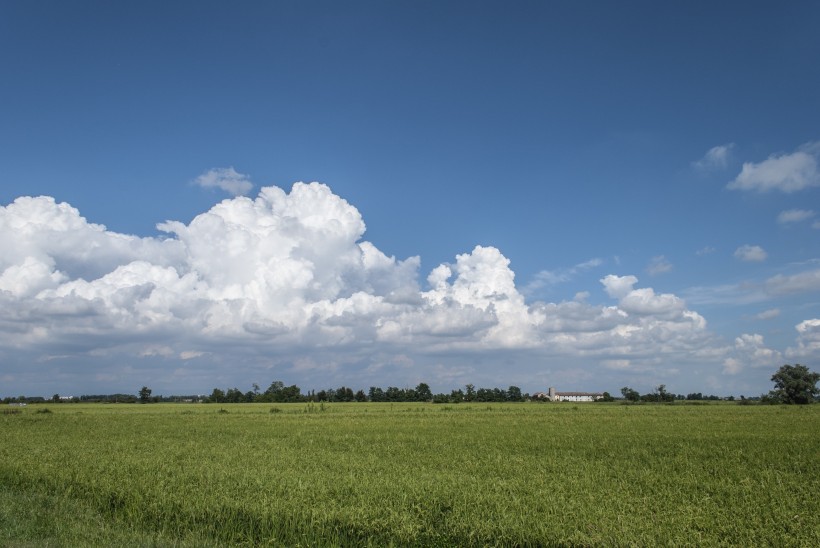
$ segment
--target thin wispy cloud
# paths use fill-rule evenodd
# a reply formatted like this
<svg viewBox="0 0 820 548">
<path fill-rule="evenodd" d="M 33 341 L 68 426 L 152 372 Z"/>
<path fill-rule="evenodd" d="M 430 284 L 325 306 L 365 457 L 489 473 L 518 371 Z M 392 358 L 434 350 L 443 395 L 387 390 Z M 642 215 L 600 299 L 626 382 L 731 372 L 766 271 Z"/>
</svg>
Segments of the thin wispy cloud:
<svg viewBox="0 0 820 548">
<path fill-rule="evenodd" d="M 776 318 L 780 316 L 781 312 L 779 308 L 772 308 L 774 309 L 769 309 L 761 312 L 753 316 L 754 319 L 763 321 L 764 320 L 768 320 Z"/>
<path fill-rule="evenodd" d="M 711 246 L 706 246 L 704 247 L 699 249 L 694 253 L 698 256 L 703 256 L 712 254 L 716 252 L 716 248 Z"/>
<path fill-rule="evenodd" d="M 820 268 L 791 275 L 785 275 L 779 274 L 766 280 L 765 285 L 767 293 L 774 295 L 779 295 L 820 291 Z"/>
<path fill-rule="evenodd" d="M 794 209 L 783 211 L 778 215 L 777 222 L 783 224 L 798 223 L 812 218 L 815 216 L 815 212 L 811 210 Z"/>
<path fill-rule="evenodd" d="M 786 193 L 790 193 L 816 186 L 820 186 L 820 170 L 818 166 L 818 159 L 820 155 L 820 142 L 811 142 L 803 145 L 793 153 L 772 155 L 764 161 L 757 163 L 748 162 L 744 163 L 740 174 L 726 186 L 730 189 L 761 192 L 777 190 Z"/>
<path fill-rule="evenodd" d="M 691 287 L 680 292 L 687 302 L 694 305 L 745 305 L 773 300 L 787 295 L 808 294 L 820 291 L 820 269 L 814 268 L 791 274 L 778 274 L 762 280 L 747 280 L 739 283 Z M 757 314 L 757 319 L 771 319 L 781 312 L 779 308 L 774 308 Z"/>
<path fill-rule="evenodd" d="M 732 151 L 735 146 L 735 143 L 727 143 L 727 144 L 715 146 L 708 150 L 704 156 L 698 160 L 692 163 L 693 167 L 697 170 L 703 172 L 721 170 L 727 168 L 732 155 Z"/>
<path fill-rule="evenodd" d="M 743 245 L 736 249 L 734 253 L 734 257 L 745 262 L 763 262 L 768 256 L 765 250 L 761 247 L 757 245 Z"/>
<path fill-rule="evenodd" d="M 526 295 L 532 295 L 545 288 L 568 282 L 581 273 L 585 272 L 600 266 L 603 264 L 603 260 L 598 258 L 594 258 L 567 268 L 552 270 L 543 270 L 534 275 L 532 281 L 525 286 L 521 291 Z"/>
<path fill-rule="evenodd" d="M 672 263 L 667 260 L 665 256 L 661 255 L 652 258 L 647 268 L 647 272 L 652 276 L 654 276 L 668 272 L 670 272 L 673 268 Z"/>
<path fill-rule="evenodd" d="M 245 195 L 253 189 L 253 184 L 247 175 L 239 173 L 232 167 L 226 168 L 214 168 L 207 171 L 197 177 L 193 182 L 194 185 L 204 188 L 218 188 L 234 196 Z"/>
</svg>

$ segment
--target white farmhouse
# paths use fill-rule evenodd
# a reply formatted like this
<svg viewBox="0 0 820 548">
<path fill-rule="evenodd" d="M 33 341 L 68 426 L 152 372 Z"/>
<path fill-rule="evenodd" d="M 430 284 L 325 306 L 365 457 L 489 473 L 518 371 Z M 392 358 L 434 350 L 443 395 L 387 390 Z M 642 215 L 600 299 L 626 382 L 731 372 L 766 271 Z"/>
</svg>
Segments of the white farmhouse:
<svg viewBox="0 0 820 548">
<path fill-rule="evenodd" d="M 537 393 L 536 397 L 544 397 L 551 401 L 561 401 L 584 402 L 591 402 L 599 400 L 603 398 L 603 393 L 595 392 L 557 392 L 554 387 L 550 387 L 548 393 L 549 394 Z"/>
</svg>

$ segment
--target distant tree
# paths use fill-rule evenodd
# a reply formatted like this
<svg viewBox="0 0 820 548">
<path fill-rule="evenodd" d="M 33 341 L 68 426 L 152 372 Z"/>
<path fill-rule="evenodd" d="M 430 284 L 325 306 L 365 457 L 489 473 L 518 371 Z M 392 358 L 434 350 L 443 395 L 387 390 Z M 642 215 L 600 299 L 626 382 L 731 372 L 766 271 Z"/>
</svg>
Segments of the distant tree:
<svg viewBox="0 0 820 548">
<path fill-rule="evenodd" d="M 211 395 L 207 398 L 209 403 L 225 403 L 225 394 L 222 390 L 218 388 L 214 388 Z"/>
<path fill-rule="evenodd" d="M 507 400 L 512 401 L 518 402 L 519 401 L 523 401 L 523 397 L 520 388 L 516 386 L 511 386 L 506 390 Z"/>
<path fill-rule="evenodd" d="M 58 393 L 55 393 L 51 398 L 54 403 L 59 403 L 60 401 L 60 397 Z"/>
<path fill-rule="evenodd" d="M 139 397 L 140 403 L 149 403 L 151 400 L 151 395 L 152 391 L 147 386 L 143 386 L 139 392 Z"/>
<path fill-rule="evenodd" d="M 385 394 L 383 389 L 379 387 L 371 386 L 368 393 L 368 399 L 372 402 L 380 402 L 385 401 Z"/>
<path fill-rule="evenodd" d="M 284 387 L 284 382 L 276 380 L 278 381 L 273 381 L 263 394 L 264 396 L 263 400 L 266 402 L 277 402 L 281 401 L 281 394 Z"/>
<path fill-rule="evenodd" d="M 758 399 L 759 403 L 763 405 L 774 405 L 782 402 L 776 395 L 774 391 L 772 391 L 768 394 L 762 394 Z"/>
<path fill-rule="evenodd" d="M 360 389 L 356 393 L 354 397 L 355 397 L 355 401 L 360 402 L 366 402 L 367 400 L 367 396 L 364 391 Z"/>
<path fill-rule="evenodd" d="M 475 393 L 473 400 L 479 402 L 487 402 L 494 401 L 494 397 L 493 393 L 491 389 L 483 388 L 479 388 Z"/>
<path fill-rule="evenodd" d="M 775 384 L 775 390 L 770 394 L 773 398 L 783 403 L 790 404 L 810 404 L 820 392 L 817 387 L 817 384 L 820 379 L 820 373 L 812 372 L 805 366 L 799 364 L 791 365 L 786 364 L 779 368 L 777 372 L 773 375 L 771 379 Z"/>
<path fill-rule="evenodd" d="M 665 384 L 660 384 L 655 390 L 656 397 L 656 401 L 660 402 L 664 402 L 670 400 L 670 394 L 667 392 Z M 672 395 L 671 399 L 674 399 L 674 396 Z"/>
<path fill-rule="evenodd" d="M 605 402 L 611 402 L 615 399 L 609 392 L 605 391 L 602 395 L 602 398 L 596 401 Z"/>
<path fill-rule="evenodd" d="M 415 389 L 415 397 L 416 401 L 424 402 L 432 400 L 432 393 L 430 388 L 428 384 L 424 383 L 419 383 Z"/>
<path fill-rule="evenodd" d="M 464 401 L 470 402 L 474 400 L 476 395 L 475 388 L 473 384 L 468 384 L 465 386 L 465 390 Z"/>
<path fill-rule="evenodd" d="M 355 400 L 355 396 L 353 390 L 348 387 L 343 386 L 335 391 L 332 401 L 339 402 L 351 402 Z"/>
<path fill-rule="evenodd" d="M 224 399 L 224 403 L 239 403 L 243 402 L 244 398 L 244 394 L 237 388 L 229 388 L 225 394 Z"/>
<path fill-rule="evenodd" d="M 296 385 L 290 385 L 282 389 L 280 394 L 282 402 L 289 403 L 295 403 L 304 401 L 305 397 L 301 393 L 301 389 Z"/>
<path fill-rule="evenodd" d="M 623 398 L 629 401 L 636 402 L 640 400 L 640 394 L 635 390 L 629 387 L 622 387 L 621 392 Z"/>
<path fill-rule="evenodd" d="M 397 402 L 404 401 L 405 396 L 404 391 L 397 387 L 389 386 L 385 392 L 385 401 L 393 402 Z"/>
</svg>

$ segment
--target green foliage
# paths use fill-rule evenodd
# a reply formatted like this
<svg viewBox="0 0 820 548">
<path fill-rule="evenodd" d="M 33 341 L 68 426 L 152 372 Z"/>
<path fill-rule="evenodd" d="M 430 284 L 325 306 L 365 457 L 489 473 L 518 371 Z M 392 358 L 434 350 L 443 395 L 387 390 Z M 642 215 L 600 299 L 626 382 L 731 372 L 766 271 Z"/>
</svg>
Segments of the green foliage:
<svg viewBox="0 0 820 548">
<path fill-rule="evenodd" d="M 666 388 L 665 384 L 661 384 L 652 392 L 644 395 L 640 397 L 641 401 L 660 403 L 670 403 L 675 401 L 675 395 L 668 392 Z"/>
<path fill-rule="evenodd" d="M 428 384 L 424 383 L 419 383 L 415 389 L 415 397 L 416 401 L 423 402 L 427 402 L 432 400 L 432 393 L 430 388 Z"/>
<path fill-rule="evenodd" d="M 520 388 L 516 386 L 512 385 L 506 390 L 506 401 L 523 401 L 524 399 Z"/>
<path fill-rule="evenodd" d="M 812 372 L 805 365 L 795 364 L 794 366 L 785 364 L 770 378 L 775 384 L 775 389 L 770 396 L 777 401 L 788 404 L 811 404 L 820 391 L 816 385 L 820 379 L 820 373 Z"/>
<path fill-rule="evenodd" d="M 225 392 L 218 388 L 214 388 L 211 394 L 206 401 L 209 403 L 225 403 Z"/>
<path fill-rule="evenodd" d="M 144 385 L 139 392 L 139 399 L 142 404 L 149 403 L 151 400 L 151 393 L 152 393 L 151 389 Z"/>
<path fill-rule="evenodd" d="M 621 390 L 621 394 L 626 401 L 636 402 L 640 400 L 640 394 L 635 390 L 629 387 L 623 387 Z"/>
<path fill-rule="evenodd" d="M 432 402 L 436 403 L 485 402 L 520 402 L 529 399 L 529 395 L 522 393 L 519 387 L 511 386 L 506 390 L 498 388 L 476 388 L 471 383 L 466 386 L 466 393 L 461 390 L 454 390 L 449 394 L 433 394 L 429 385 L 423 382 L 418 384 L 415 388 L 403 388 L 392 386 L 385 388 L 371 386 L 366 394 L 362 389 L 355 391 L 352 387 L 343 386 L 336 388 L 322 389 L 315 393 L 302 394 L 298 385 L 286 386 L 282 381 L 273 381 L 265 392 L 259 393 L 259 385 L 253 384 L 253 390 L 244 393 L 237 388 L 231 388 L 224 391 L 216 387 L 206 401 L 208 403 L 296 403 L 309 401 L 342 403 L 355 402 L 370 402 L 374 403 L 389 402 Z M 172 397 L 166 401 L 178 401 L 181 399 Z"/>
</svg>

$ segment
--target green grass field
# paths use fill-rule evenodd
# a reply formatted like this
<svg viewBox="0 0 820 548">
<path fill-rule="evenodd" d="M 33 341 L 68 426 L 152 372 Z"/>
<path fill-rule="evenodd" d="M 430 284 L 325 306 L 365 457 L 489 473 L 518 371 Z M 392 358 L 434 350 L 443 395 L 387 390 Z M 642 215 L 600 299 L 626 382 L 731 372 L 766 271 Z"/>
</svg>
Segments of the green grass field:
<svg viewBox="0 0 820 548">
<path fill-rule="evenodd" d="M 438 546 L 669 545 L 820 546 L 820 406 L 549 404 L 400 404 L 88 405 L 31 405 L 18 414 L 0 414 L 0 543 L 7 546 L 408 545 Z"/>
</svg>

